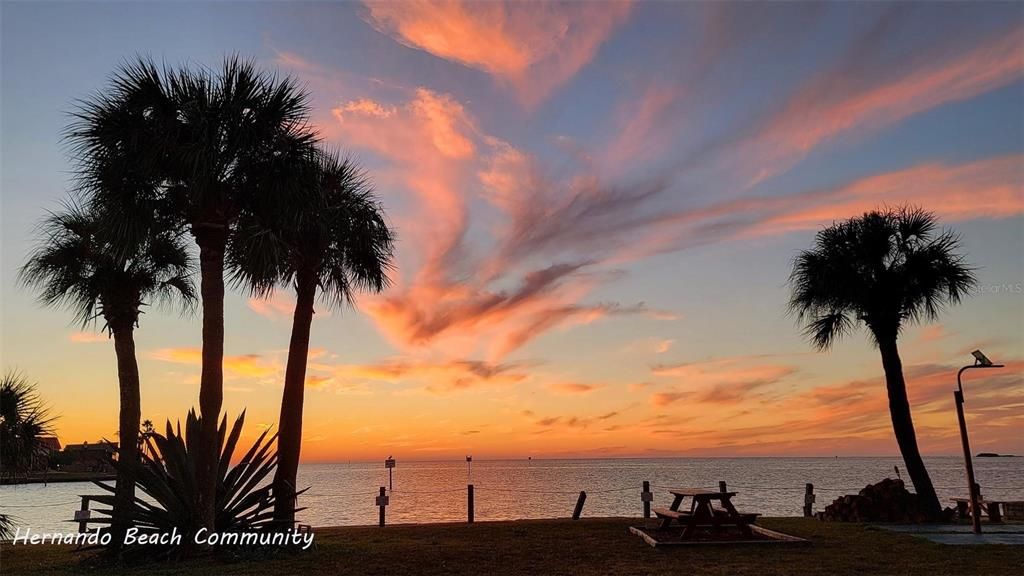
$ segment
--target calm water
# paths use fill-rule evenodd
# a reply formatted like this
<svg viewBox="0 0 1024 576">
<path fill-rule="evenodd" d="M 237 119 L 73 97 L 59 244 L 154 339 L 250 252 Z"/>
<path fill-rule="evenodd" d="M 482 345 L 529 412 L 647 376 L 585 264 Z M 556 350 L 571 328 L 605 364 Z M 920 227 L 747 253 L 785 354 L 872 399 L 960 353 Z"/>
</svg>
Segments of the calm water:
<svg viewBox="0 0 1024 576">
<path fill-rule="evenodd" d="M 666 487 L 704 487 L 717 489 L 718 480 L 725 480 L 736 495 L 737 507 L 771 516 L 800 516 L 805 482 L 814 482 L 819 510 L 840 494 L 853 493 L 867 484 L 892 475 L 895 464 L 906 477 L 900 458 L 869 458 L 599 459 L 591 460 L 473 461 L 472 481 L 475 486 L 475 513 L 477 521 L 570 516 L 580 490 L 588 492 L 583 516 L 637 516 L 642 512 L 639 494 L 642 481 L 650 480 L 656 504 L 667 505 L 671 499 Z M 387 486 L 387 474 L 381 463 L 303 465 L 299 472 L 299 485 L 312 487 L 300 499 L 300 521 L 317 526 L 372 524 L 378 520 L 374 499 L 380 486 Z M 417 523 L 465 520 L 467 469 L 465 461 L 437 462 L 399 462 L 394 472 L 394 489 L 387 512 L 388 522 Z M 97 494 L 97 487 L 84 483 L 0 487 L 0 510 L 16 516 L 20 523 L 41 531 L 70 530 L 74 525 L 66 522 L 79 506 L 78 494 Z M 976 473 L 985 496 L 996 498 L 1024 499 L 1024 458 L 976 458 Z M 952 456 L 925 459 L 944 506 L 950 497 L 967 494 L 962 459 Z"/>
</svg>

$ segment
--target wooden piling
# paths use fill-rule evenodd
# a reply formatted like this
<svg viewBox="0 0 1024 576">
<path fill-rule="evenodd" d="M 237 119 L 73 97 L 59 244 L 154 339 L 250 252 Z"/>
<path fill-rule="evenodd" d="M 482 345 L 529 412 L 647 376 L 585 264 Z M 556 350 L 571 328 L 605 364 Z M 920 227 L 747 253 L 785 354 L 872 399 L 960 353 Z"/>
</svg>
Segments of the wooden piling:
<svg viewBox="0 0 1024 576">
<path fill-rule="evenodd" d="M 807 483 L 805 489 L 805 499 L 803 511 L 805 517 L 809 517 L 813 516 L 813 505 L 815 501 L 815 496 L 813 490 L 813 483 Z"/>
<path fill-rule="evenodd" d="M 575 520 L 579 520 L 585 501 L 587 496 L 585 491 L 581 491 L 578 498 L 573 514 L 572 519 Z"/>
<path fill-rule="evenodd" d="M 385 487 L 381 486 L 379 489 L 379 495 L 377 498 L 377 504 L 379 508 L 379 527 L 385 527 L 385 510 L 388 500 Z"/>
<path fill-rule="evenodd" d="M 725 481 L 719 481 L 719 490 L 722 494 L 728 491 L 727 489 L 727 485 Z"/>
<path fill-rule="evenodd" d="M 468 519 L 468 523 L 472 524 L 474 521 L 474 484 L 468 484 L 467 489 L 467 503 Z"/>
<path fill-rule="evenodd" d="M 651 512 L 651 502 L 650 481 L 643 481 L 641 497 L 643 505 L 643 514 L 645 519 L 649 519 Z"/>
</svg>

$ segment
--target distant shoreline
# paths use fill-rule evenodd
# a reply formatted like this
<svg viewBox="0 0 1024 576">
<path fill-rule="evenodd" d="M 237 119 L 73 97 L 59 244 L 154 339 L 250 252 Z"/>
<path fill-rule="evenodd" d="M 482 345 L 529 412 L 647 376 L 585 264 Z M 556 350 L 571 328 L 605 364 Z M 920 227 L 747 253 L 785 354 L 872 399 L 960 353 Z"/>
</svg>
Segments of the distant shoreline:
<svg viewBox="0 0 1024 576">
<path fill-rule="evenodd" d="M 24 476 L 0 478 L 0 485 L 42 484 L 55 483 L 83 482 L 115 480 L 117 476 L 113 473 L 75 472 L 49 472 L 44 474 L 34 473 Z"/>
</svg>

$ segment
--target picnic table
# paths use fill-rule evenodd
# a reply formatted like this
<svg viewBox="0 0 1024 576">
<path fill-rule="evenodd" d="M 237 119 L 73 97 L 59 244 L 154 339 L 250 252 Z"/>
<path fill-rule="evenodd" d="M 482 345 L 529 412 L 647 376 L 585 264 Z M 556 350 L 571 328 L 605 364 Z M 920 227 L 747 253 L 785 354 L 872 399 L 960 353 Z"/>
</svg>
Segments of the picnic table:
<svg viewBox="0 0 1024 576">
<path fill-rule="evenodd" d="M 1020 511 L 1024 506 L 1024 502 L 1020 501 L 1015 501 L 995 500 L 986 498 L 979 501 L 979 509 L 988 516 L 991 523 L 1001 523 L 1003 515 L 1000 510 L 1000 507 L 1006 508 L 1006 517 L 1013 519 L 1020 516 Z M 956 504 L 958 515 L 962 518 L 970 518 L 970 498 L 951 498 L 950 500 Z"/>
<path fill-rule="evenodd" d="M 694 537 L 699 529 L 709 528 L 714 532 L 718 532 L 725 528 L 736 528 L 745 536 L 750 537 L 752 532 L 750 527 L 760 514 L 738 512 L 731 500 L 737 493 L 690 488 L 676 488 L 668 490 L 674 497 L 673 502 L 668 509 L 654 508 L 655 514 L 662 520 L 660 529 L 668 529 L 674 520 L 683 526 L 682 540 L 690 539 Z M 690 499 L 690 511 L 680 511 L 680 507 L 686 498 Z M 721 509 L 713 507 L 711 502 L 717 502 Z"/>
</svg>

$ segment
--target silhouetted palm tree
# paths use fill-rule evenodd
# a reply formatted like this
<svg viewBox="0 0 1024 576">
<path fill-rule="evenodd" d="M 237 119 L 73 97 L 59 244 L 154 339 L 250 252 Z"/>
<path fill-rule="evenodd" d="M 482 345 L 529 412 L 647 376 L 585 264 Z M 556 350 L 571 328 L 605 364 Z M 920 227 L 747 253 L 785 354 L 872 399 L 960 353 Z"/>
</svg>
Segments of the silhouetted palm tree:
<svg viewBox="0 0 1024 576">
<path fill-rule="evenodd" d="M 265 210 L 243 214 L 230 243 L 228 259 L 235 279 L 259 296 L 268 296 L 278 284 L 295 287 L 296 299 L 279 424 L 279 461 L 274 481 L 276 499 L 275 520 L 283 524 L 294 522 L 294 498 L 301 441 L 305 378 L 314 305 L 319 289 L 321 300 L 329 306 L 353 302 L 355 290 L 379 292 L 389 284 L 388 273 L 392 266 L 394 238 L 367 176 L 354 162 L 330 153 L 321 153 L 315 160 L 296 167 L 295 181 L 305 184 L 296 201 L 288 209 L 275 212 Z"/>
<path fill-rule="evenodd" d="M 790 308 L 806 326 L 805 333 L 817 348 L 824 350 L 861 323 L 867 327 L 880 351 L 886 379 L 890 413 L 896 438 L 908 471 L 927 514 L 936 519 L 942 510 L 919 451 L 897 344 L 899 334 L 905 325 L 936 319 L 945 305 L 959 302 L 976 282 L 972 272 L 958 252 L 959 237 L 950 231 L 938 231 L 935 215 L 917 208 L 902 208 L 873 212 L 831 226 L 818 232 L 814 247 L 797 255 L 790 279 L 791 293 Z"/>
<path fill-rule="evenodd" d="M 141 422 L 140 433 L 138 439 L 138 444 L 140 453 L 145 453 L 148 439 L 153 436 L 156 432 L 153 422 L 149 419 L 146 419 Z"/>
<path fill-rule="evenodd" d="M 4 474 L 14 475 L 19 472 L 27 471 L 31 467 L 34 457 L 42 448 L 40 438 L 53 433 L 53 418 L 37 394 L 36 385 L 19 373 L 8 371 L 0 379 L 0 468 Z"/>
<path fill-rule="evenodd" d="M 217 427 L 223 399 L 224 301 L 224 255 L 229 232 L 239 214 L 251 208 L 254 198 L 273 209 L 289 204 L 286 183 L 278 179 L 299 157 L 309 157 L 315 137 L 307 126 L 307 94 L 290 79 L 280 79 L 257 70 L 252 63 L 231 56 L 217 72 L 205 69 L 158 70 L 149 59 L 121 66 L 105 91 L 82 103 L 67 136 L 82 163 L 80 188 L 92 201 L 100 203 L 109 217 L 108 228 L 119 242 L 144 233 L 152 224 L 139 215 L 153 213 L 168 217 L 171 227 L 191 233 L 199 249 L 202 308 L 202 363 L 200 393 L 201 435 L 197 475 L 204 525 L 212 529 L 216 485 Z"/>
<path fill-rule="evenodd" d="M 39 289 L 39 299 L 48 306 L 64 306 L 73 312 L 77 321 L 87 327 L 101 317 L 104 323 L 103 329 L 113 336 L 117 361 L 120 398 L 118 459 L 130 465 L 118 468 L 117 489 L 118 496 L 113 512 L 115 541 L 120 541 L 119 530 L 125 530 L 124 511 L 128 510 L 134 496 L 134 478 L 124 475 L 138 460 L 140 417 L 140 381 L 133 334 L 144 306 L 153 303 L 192 305 L 195 297 L 190 277 L 191 269 L 188 253 L 174 233 L 156 233 L 132 246 L 113 247 L 100 232 L 103 219 L 75 205 L 68 205 L 66 211 L 49 216 L 43 223 L 41 241 L 21 271 L 21 282 Z"/>
</svg>

